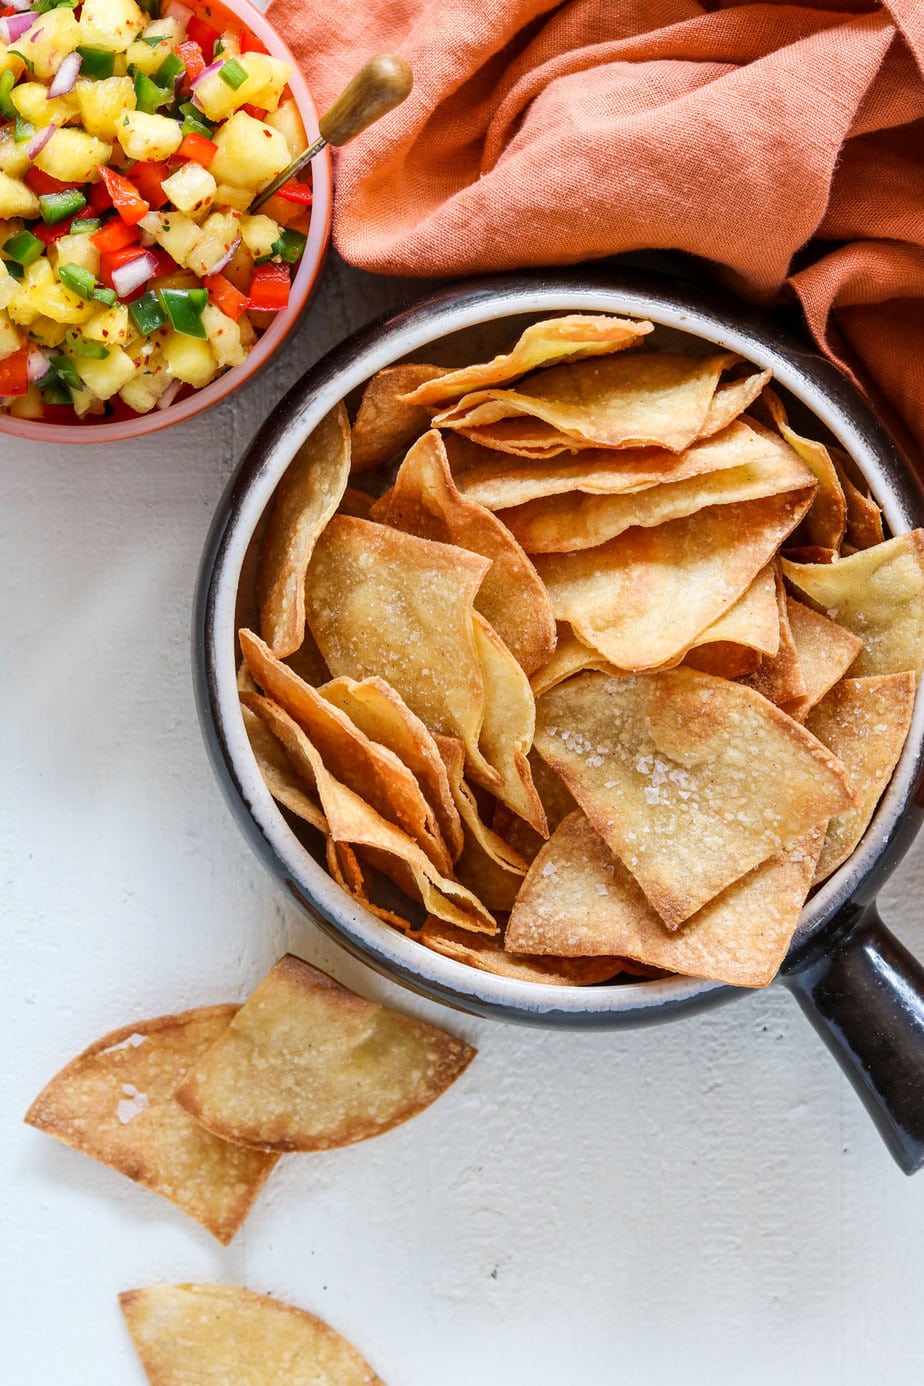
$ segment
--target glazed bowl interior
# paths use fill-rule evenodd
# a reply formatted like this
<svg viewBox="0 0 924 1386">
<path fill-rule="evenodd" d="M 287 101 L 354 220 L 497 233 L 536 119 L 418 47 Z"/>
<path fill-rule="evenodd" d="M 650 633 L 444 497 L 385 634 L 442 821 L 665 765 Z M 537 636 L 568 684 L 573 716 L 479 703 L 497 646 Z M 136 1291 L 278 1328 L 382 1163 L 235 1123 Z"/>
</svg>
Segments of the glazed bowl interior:
<svg viewBox="0 0 924 1386">
<path fill-rule="evenodd" d="M 35 441 L 61 443 L 123 442 L 149 434 L 194 416 L 213 406 L 252 377 L 275 353 L 298 320 L 315 287 L 322 268 L 330 236 L 332 185 L 330 157 L 326 148 L 312 162 L 313 198 L 305 248 L 293 279 L 289 303 L 261 335 L 241 365 L 232 367 L 205 386 L 162 410 L 154 408 L 149 413 L 132 418 L 96 423 L 59 424 L 18 418 L 0 411 L 0 433 Z M 266 17 L 246 0 L 221 0 L 220 5 L 208 7 L 217 24 L 224 9 L 239 24 L 253 32 L 271 55 L 287 62 L 293 68 L 289 87 L 298 108 L 309 144 L 317 138 L 319 114 L 311 93 L 293 55 Z M 207 7 L 190 0 L 189 8 L 204 15 Z"/>
<path fill-rule="evenodd" d="M 214 734 L 213 751 L 226 791 L 251 842 L 277 879 L 338 940 L 377 969 L 422 992 L 466 1010 L 524 1022 L 575 1025 L 640 1024 L 743 994 L 719 983 L 680 977 L 579 987 L 529 983 L 489 974 L 433 952 L 382 922 L 347 895 L 327 874 L 321 838 L 300 826 L 298 835 L 263 783 L 244 730 L 237 693 L 237 628 L 254 620 L 252 574 L 263 516 L 286 465 L 322 417 L 342 398 L 351 404 L 363 382 L 383 367 L 409 358 L 451 366 L 487 358 L 509 346 L 528 323 L 562 312 L 605 312 L 650 318 L 656 325 L 651 344 L 702 353 L 720 345 L 773 372 L 796 426 L 809 425 L 813 437 L 838 441 L 859 465 L 893 535 L 919 524 L 914 490 L 896 483 L 897 454 L 864 403 L 853 412 L 849 388 L 837 372 L 808 353 L 778 345 L 768 323 L 764 335 L 681 301 L 682 289 L 665 295 L 631 286 L 521 280 L 511 278 L 457 286 L 345 344 L 297 385 L 253 445 L 234 486 L 226 519 L 203 573 L 206 644 L 202 712 Z M 906 749 L 864 838 L 852 856 L 806 903 L 794 945 L 805 941 L 867 878 L 895 833 L 918 770 L 924 722 L 924 703 L 919 695 Z"/>
</svg>

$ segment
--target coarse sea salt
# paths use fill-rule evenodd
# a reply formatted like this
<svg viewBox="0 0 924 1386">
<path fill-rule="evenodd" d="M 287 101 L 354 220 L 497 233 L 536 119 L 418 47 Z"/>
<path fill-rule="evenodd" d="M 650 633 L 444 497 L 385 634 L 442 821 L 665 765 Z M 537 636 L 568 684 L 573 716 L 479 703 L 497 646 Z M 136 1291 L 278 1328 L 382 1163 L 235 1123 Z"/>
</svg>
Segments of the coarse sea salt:
<svg viewBox="0 0 924 1386">
<path fill-rule="evenodd" d="M 128 1124 L 149 1106 L 149 1100 L 146 1094 L 140 1092 L 131 1084 L 123 1084 L 122 1091 L 125 1096 L 118 1103 L 116 1113 L 119 1122 L 124 1125 Z"/>
<path fill-rule="evenodd" d="M 145 1043 L 147 1037 L 134 1031 L 125 1040 L 113 1045 L 102 1051 L 103 1055 L 129 1048 L 136 1048 Z"/>
</svg>

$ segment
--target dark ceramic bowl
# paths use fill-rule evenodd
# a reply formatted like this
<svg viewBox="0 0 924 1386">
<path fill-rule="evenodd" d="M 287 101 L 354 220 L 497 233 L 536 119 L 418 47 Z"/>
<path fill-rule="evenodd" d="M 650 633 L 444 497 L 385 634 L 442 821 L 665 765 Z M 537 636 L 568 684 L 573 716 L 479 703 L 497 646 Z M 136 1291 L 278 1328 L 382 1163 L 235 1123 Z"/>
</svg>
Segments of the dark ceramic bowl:
<svg viewBox="0 0 924 1386">
<path fill-rule="evenodd" d="M 633 984 L 567 987 L 532 984 L 484 973 L 425 949 L 386 925 L 347 896 L 293 832 L 263 784 L 244 731 L 236 688 L 236 605 L 243 566 L 267 503 L 296 450 L 325 414 L 379 369 L 409 356 L 446 362 L 473 359 L 472 336 L 491 349 L 502 336 L 509 343 L 529 320 L 564 310 L 617 313 L 650 318 L 664 335 L 677 330 L 734 351 L 772 373 L 796 412 L 806 411 L 851 454 L 864 473 L 894 535 L 924 525 L 924 498 L 911 470 L 869 406 L 835 368 L 778 329 L 772 320 L 734 301 L 673 280 L 616 269 L 493 277 L 456 284 L 354 335 L 325 357 L 294 386 L 253 440 L 218 509 L 205 549 L 194 617 L 194 656 L 199 714 L 217 775 L 245 836 L 278 882 L 324 929 L 371 966 L 423 994 L 479 1015 L 546 1026 L 605 1027 L 662 1022 L 744 994 L 724 985 L 679 977 Z M 920 695 L 906 749 L 870 826 L 852 857 L 809 899 L 781 975 L 850 1075 L 902 1167 L 910 1173 L 924 1161 L 924 971 L 884 927 L 875 912 L 875 894 L 909 845 L 919 824 L 924 767 L 924 699 Z"/>
</svg>

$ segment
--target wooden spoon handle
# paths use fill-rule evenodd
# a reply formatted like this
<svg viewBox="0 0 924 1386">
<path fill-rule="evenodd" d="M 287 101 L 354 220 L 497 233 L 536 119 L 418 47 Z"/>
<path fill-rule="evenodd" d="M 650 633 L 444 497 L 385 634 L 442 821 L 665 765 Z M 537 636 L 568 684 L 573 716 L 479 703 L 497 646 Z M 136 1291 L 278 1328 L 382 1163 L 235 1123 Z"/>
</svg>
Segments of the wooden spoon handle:
<svg viewBox="0 0 924 1386">
<path fill-rule="evenodd" d="M 383 54 L 372 58 L 356 75 L 320 119 L 319 127 L 321 136 L 330 146 L 343 146 L 405 100 L 412 88 L 413 78 L 410 66 L 402 57 L 392 54 Z"/>
</svg>

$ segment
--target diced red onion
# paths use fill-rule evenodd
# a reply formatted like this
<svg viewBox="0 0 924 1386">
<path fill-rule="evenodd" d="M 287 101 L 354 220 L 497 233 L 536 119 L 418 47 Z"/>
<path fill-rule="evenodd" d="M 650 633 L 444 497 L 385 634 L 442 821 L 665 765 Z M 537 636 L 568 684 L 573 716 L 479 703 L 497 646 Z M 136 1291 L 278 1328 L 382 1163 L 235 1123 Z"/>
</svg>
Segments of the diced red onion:
<svg viewBox="0 0 924 1386">
<path fill-rule="evenodd" d="M 63 59 L 48 89 L 48 98 L 57 98 L 68 94 L 73 91 L 81 68 L 82 56 L 79 52 L 72 52 Z"/>
<path fill-rule="evenodd" d="M 171 0 L 163 9 L 162 14 L 164 18 L 172 18 L 185 27 L 193 16 L 193 11 L 176 0 Z"/>
<path fill-rule="evenodd" d="M 124 298 L 143 285 L 158 272 L 158 262 L 154 255 L 147 252 L 112 270 L 112 283 L 119 297 Z"/>
<path fill-rule="evenodd" d="M 21 13 L 30 10 L 31 0 L 9 0 L 9 8 Z"/>
<path fill-rule="evenodd" d="M 173 379 L 158 399 L 157 402 L 157 408 L 163 410 L 169 407 L 174 401 L 182 386 L 183 382 L 178 379 Z"/>
<path fill-rule="evenodd" d="M 231 262 L 241 244 L 241 239 L 239 236 L 234 242 L 224 257 L 209 270 L 209 274 L 217 274 L 222 272 Z"/>
<path fill-rule="evenodd" d="M 14 43 L 25 34 L 39 16 L 36 12 L 27 11 L 27 12 L 8 16 L 0 21 L 0 40 L 6 44 Z"/>
<path fill-rule="evenodd" d="M 25 151 L 29 159 L 34 161 L 50 140 L 58 128 L 55 124 L 49 124 L 35 133 L 29 141 Z"/>
<path fill-rule="evenodd" d="M 223 65 L 224 60 L 219 60 L 206 67 L 190 84 L 191 90 L 195 91 L 201 83 L 209 77 L 214 75 L 220 70 Z"/>
<path fill-rule="evenodd" d="M 30 383 L 36 383 L 42 380 L 48 373 L 50 368 L 49 361 L 49 355 L 39 347 L 34 346 L 29 349 L 27 360 L 27 377 Z"/>
</svg>

